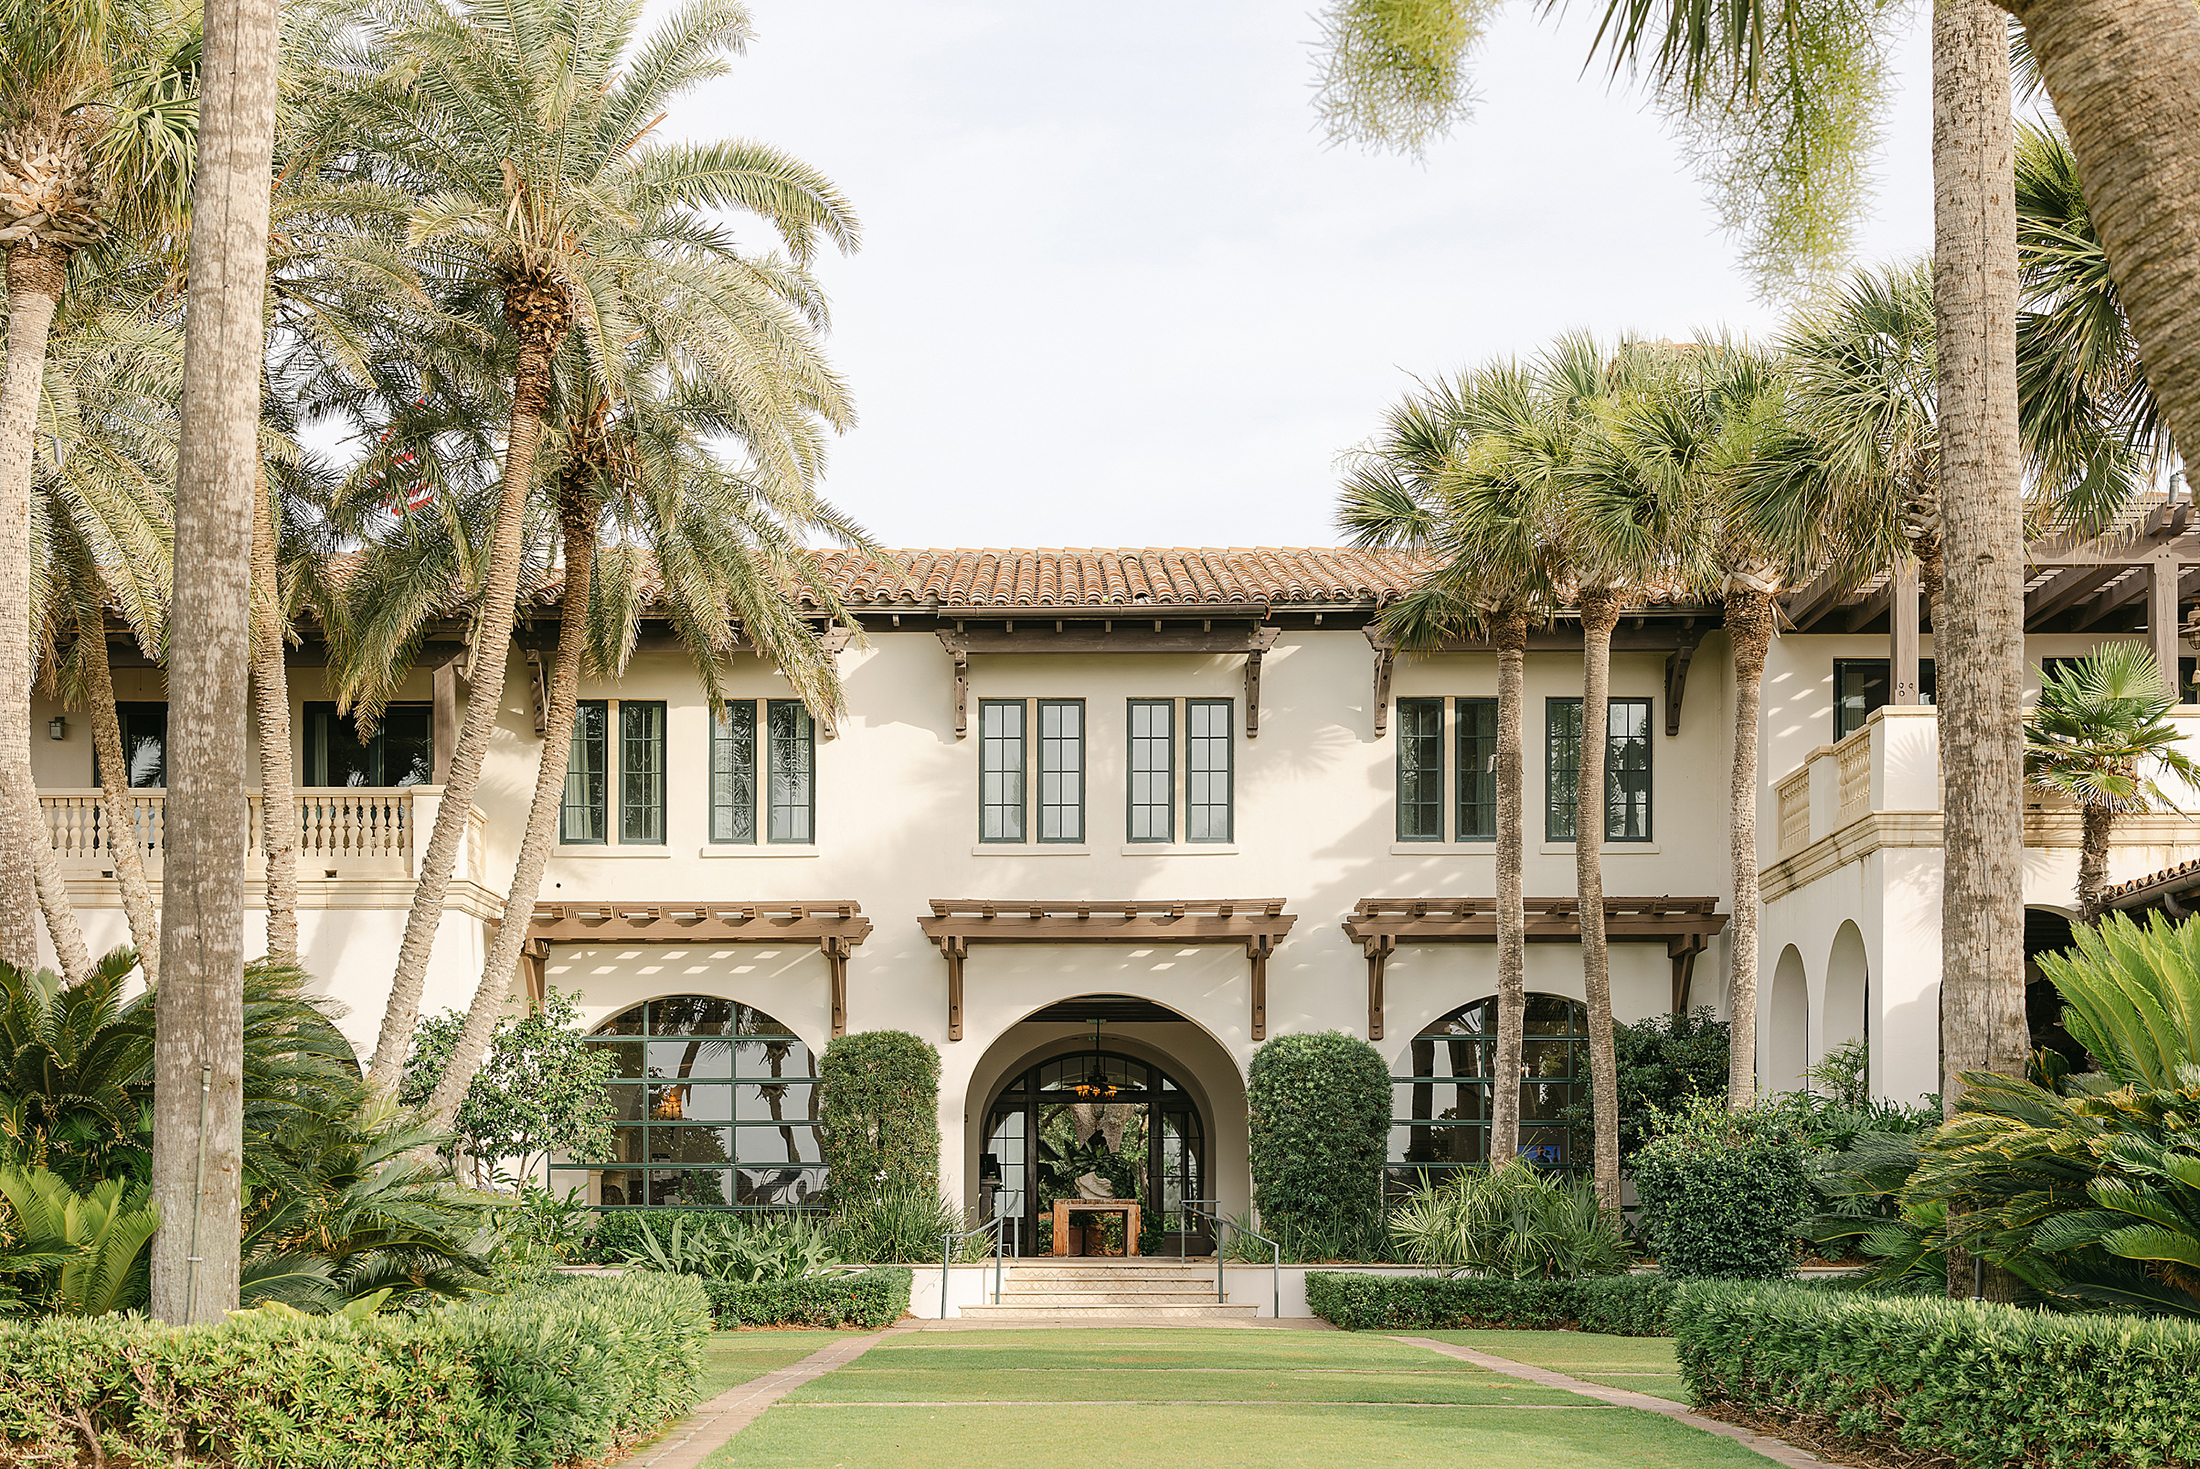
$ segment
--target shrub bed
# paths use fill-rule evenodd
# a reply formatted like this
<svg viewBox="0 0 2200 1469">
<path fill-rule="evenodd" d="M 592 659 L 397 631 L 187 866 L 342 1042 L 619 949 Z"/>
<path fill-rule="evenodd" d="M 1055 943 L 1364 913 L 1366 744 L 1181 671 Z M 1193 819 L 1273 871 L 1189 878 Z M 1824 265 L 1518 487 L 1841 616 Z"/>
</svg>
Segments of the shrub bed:
<svg viewBox="0 0 2200 1469">
<path fill-rule="evenodd" d="M 395 1469 L 536 1469 L 604 1456 L 645 1435 L 697 1399 L 710 1308 L 698 1283 L 669 1275 L 574 1279 L 490 1300 L 363 1322 L 251 1312 L 221 1324 L 181 1329 L 122 1315 L 0 1324 L 0 1463 L 68 1467 L 99 1458 L 143 1464 L 211 1462 L 242 1469 L 354 1466 Z"/>
<path fill-rule="evenodd" d="M 1673 1283 L 1661 1277 L 1628 1275 L 1561 1280 L 1311 1272 L 1305 1277 L 1309 1307 L 1315 1315 L 1346 1330 L 1569 1329 L 1634 1336 L 1664 1335 L 1676 1292 Z"/>
<path fill-rule="evenodd" d="M 1673 1315 L 1680 1368 L 1697 1403 L 1800 1428 L 1804 1436 L 1926 1462 L 1982 1466 L 2053 1465 L 2061 1469 L 2121 1469 L 2200 1462 L 2200 1323 L 2116 1315 L 2050 1315 L 2009 1306 L 1912 1298 L 1887 1300 L 1797 1286 L 1705 1284 L 1687 1286 Z"/>
<path fill-rule="evenodd" d="M 752 1284 L 702 1279 L 718 1326 L 725 1329 L 738 1326 L 883 1327 L 898 1319 L 909 1309 L 912 1281 L 910 1268 L 874 1268 L 851 1275 L 812 1277 L 795 1281 Z"/>
</svg>

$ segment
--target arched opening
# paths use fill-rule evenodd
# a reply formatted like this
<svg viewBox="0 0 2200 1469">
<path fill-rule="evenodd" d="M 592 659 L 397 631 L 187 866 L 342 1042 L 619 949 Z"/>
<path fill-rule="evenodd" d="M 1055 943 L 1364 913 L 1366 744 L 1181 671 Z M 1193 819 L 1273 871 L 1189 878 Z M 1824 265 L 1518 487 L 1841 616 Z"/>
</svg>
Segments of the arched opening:
<svg viewBox="0 0 2200 1469">
<path fill-rule="evenodd" d="M 1760 1070 L 1762 1088 L 1770 1093 L 1801 1090 L 1810 1060 L 1809 998 L 1803 962 L 1799 951 L 1791 944 L 1782 952 L 1775 971 L 1769 1001 Z"/>
<path fill-rule="evenodd" d="M 588 1038 L 612 1057 L 612 1141 L 606 1156 L 555 1163 L 554 1189 L 583 1184 L 588 1202 L 604 1209 L 661 1206 L 780 1210 L 820 1207 L 827 1179 L 818 1147 L 817 1059 L 806 1042 L 769 1014 L 735 1000 L 680 994 L 652 999 L 611 1017 Z"/>
<path fill-rule="evenodd" d="M 2075 947 L 2071 917 L 2053 908 L 2028 907 L 2025 912 L 2025 950 L 2026 1014 L 2031 1048 L 2052 1050 L 2065 1057 L 2073 1071 L 2082 1071 L 2091 1064 L 2087 1053 L 2062 1025 L 2063 997 L 2036 961 L 2041 954 L 2064 952 Z"/>
<path fill-rule="evenodd" d="M 1868 959 L 1861 933 L 1854 921 L 1845 921 L 1837 932 L 1829 956 L 1825 994 L 1822 1046 L 1827 1051 L 1849 1042 L 1867 1042 L 1869 1034 L 1868 999 Z"/>
<path fill-rule="evenodd" d="M 1497 998 L 1491 995 L 1461 1007 L 1424 1028 L 1394 1061 L 1394 1113 L 1386 1182 L 1393 1195 L 1490 1161 L 1490 1135 L 1497 1024 Z M 1520 1155 L 1541 1167 L 1569 1169 L 1575 1166 L 1574 1108 L 1588 1102 L 1587 1008 L 1580 1000 L 1535 992 L 1527 996 L 1523 1044 Z"/>
</svg>

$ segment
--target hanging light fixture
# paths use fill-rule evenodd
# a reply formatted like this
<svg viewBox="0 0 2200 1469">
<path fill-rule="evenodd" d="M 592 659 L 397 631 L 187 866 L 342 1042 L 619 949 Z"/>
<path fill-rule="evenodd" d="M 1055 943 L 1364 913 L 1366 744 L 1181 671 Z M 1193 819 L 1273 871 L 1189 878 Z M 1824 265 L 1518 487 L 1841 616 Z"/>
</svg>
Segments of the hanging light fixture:
<svg viewBox="0 0 2200 1469">
<path fill-rule="evenodd" d="M 1103 1021 L 1096 1018 L 1093 1022 L 1095 1052 L 1090 1069 L 1083 1079 L 1070 1085 L 1069 1092 L 1083 1100 L 1104 1100 L 1115 1097 L 1122 1089 L 1107 1073 L 1099 1054 Z"/>
</svg>

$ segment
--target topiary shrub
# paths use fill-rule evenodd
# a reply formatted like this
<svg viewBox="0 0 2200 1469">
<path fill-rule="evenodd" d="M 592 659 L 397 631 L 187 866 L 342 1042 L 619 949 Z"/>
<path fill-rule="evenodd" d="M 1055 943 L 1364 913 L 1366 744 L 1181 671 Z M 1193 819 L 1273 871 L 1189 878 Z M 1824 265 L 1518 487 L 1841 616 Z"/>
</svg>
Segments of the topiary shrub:
<svg viewBox="0 0 2200 1469">
<path fill-rule="evenodd" d="M 1633 1178 L 1641 1203 L 1641 1229 L 1668 1277 L 1737 1280 L 1777 1279 L 1792 1274 L 1795 1263 L 1794 1235 L 1815 1200 L 1807 1172 L 1808 1147 L 1797 1133 L 1793 1109 L 1776 1104 L 1729 1112 L 1720 1099 L 1697 1097 L 1651 1120 L 1649 1138 L 1634 1159 Z"/>
<path fill-rule="evenodd" d="M 828 1044 L 819 1064 L 820 1147 L 836 1212 L 843 1213 L 887 1193 L 913 1193 L 923 1197 L 937 1197 L 939 1168 L 938 1091 L 941 1061 L 935 1048 L 917 1036 L 902 1031 L 875 1031 L 839 1036 Z"/>
<path fill-rule="evenodd" d="M 1472 1329 L 1573 1330 L 1619 1335 L 1648 1336 L 1665 1335 L 1677 1288 L 1658 1275 L 1625 1275 L 1576 1279 L 1512 1279 L 1466 1276 L 1423 1276 L 1309 1271 L 1305 1279 L 1311 1313 L 1343 1329 L 1392 1331 Z"/>
<path fill-rule="evenodd" d="M 1382 1175 L 1391 1110 L 1391 1087 L 1387 1067 L 1376 1049 L 1354 1035 L 1335 1031 L 1274 1037 L 1256 1051 L 1249 1066 L 1249 1155 L 1256 1203 L 1264 1229 L 1279 1238 L 1351 1235 L 1367 1231 L 1379 1217 Z"/>
</svg>

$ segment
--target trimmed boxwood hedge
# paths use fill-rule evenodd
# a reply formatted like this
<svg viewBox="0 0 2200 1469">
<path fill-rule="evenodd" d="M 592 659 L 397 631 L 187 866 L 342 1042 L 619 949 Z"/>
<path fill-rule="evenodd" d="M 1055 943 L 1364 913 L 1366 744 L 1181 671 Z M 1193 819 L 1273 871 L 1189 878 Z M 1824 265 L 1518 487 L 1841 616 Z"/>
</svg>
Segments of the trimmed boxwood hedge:
<svg viewBox="0 0 2200 1469">
<path fill-rule="evenodd" d="M 1698 1405 L 1795 1426 L 1822 1440 L 1900 1454 L 1905 1460 L 1975 1466 L 2051 1465 L 2061 1469 L 2127 1469 L 2200 1461 L 2200 1323 L 2119 1315 L 2054 1315 L 2002 1305 L 1920 1298 L 1884 1299 L 1799 1286 L 1696 1283 L 1686 1287 L 1673 1317 L 1680 1368 Z"/>
<path fill-rule="evenodd" d="M 302 1469 L 337 1466 L 383 1469 L 538 1469 L 606 1456 L 646 1435 L 697 1400 L 710 1314 L 702 1287 L 684 1276 L 584 1277 L 419 1314 L 363 1320 L 245 1313 L 220 1324 L 181 1329 L 135 1317 L 60 1318 L 0 1325 L 0 1464 L 76 1466 L 93 1432 L 107 1457 L 142 1464 L 214 1462 L 237 1469 Z"/>
<path fill-rule="evenodd" d="M 798 1281 L 749 1284 L 703 1279 L 717 1323 L 722 1329 L 740 1326 L 883 1327 L 899 1319 L 909 1308 L 913 1273 L 908 1267 L 882 1267 L 842 1276 L 804 1278 Z"/>
<path fill-rule="evenodd" d="M 939 1154 L 938 1091 L 941 1063 L 937 1049 L 909 1032 L 882 1030 L 843 1035 L 832 1040 L 820 1058 L 818 1075 L 819 1145 L 835 1212 L 850 1210 L 883 1193 L 912 1192 L 929 1198 L 938 1192 Z"/>
<path fill-rule="evenodd" d="M 1675 1297 L 1674 1283 L 1659 1276 L 1617 1276 L 1562 1280 L 1512 1280 L 1488 1277 L 1309 1272 L 1306 1278 L 1308 1305 L 1315 1315 L 1347 1330 L 1530 1329 L 1570 1329 L 1633 1336 L 1664 1335 Z"/>
</svg>

